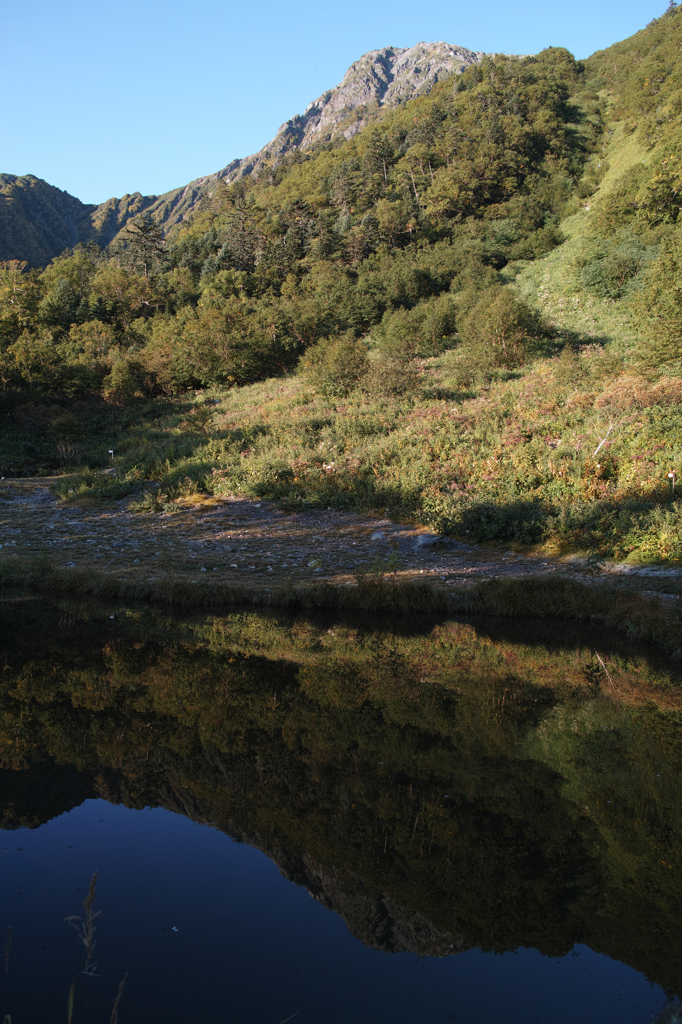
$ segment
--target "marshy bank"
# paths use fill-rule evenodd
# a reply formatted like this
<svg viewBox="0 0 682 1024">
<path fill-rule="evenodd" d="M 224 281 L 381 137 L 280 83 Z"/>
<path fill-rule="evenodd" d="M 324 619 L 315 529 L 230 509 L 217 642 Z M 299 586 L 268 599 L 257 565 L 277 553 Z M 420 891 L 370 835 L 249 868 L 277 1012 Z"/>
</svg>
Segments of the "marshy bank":
<svg viewBox="0 0 682 1024">
<path fill-rule="evenodd" d="M 23 589 L 45 593 L 153 603 L 187 609 L 241 605 L 271 608 L 350 610 L 397 615 L 432 614 L 495 615 L 517 619 L 537 617 L 590 623 L 631 638 L 655 643 L 673 656 L 682 649 L 682 571 L 658 566 L 593 564 L 577 558 L 555 559 L 461 543 L 418 526 L 330 509 L 290 512 L 263 500 L 199 498 L 175 506 L 171 513 L 138 515 L 119 502 L 62 503 L 49 488 L 50 480 L 25 479 L 5 482 L 0 507 L 0 585 L 4 591 Z"/>
</svg>

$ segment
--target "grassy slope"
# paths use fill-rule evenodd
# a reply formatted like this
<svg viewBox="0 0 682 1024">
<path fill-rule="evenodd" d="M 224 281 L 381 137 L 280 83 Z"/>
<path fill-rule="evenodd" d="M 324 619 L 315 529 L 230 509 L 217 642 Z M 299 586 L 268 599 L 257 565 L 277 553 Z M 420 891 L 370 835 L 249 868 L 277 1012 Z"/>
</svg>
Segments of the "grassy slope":
<svg viewBox="0 0 682 1024">
<path fill-rule="evenodd" d="M 193 491 L 243 494 L 280 500 L 290 507 L 355 508 L 419 520 L 471 540 L 542 545 L 555 552 L 580 550 L 635 560 L 682 560 L 681 508 L 672 498 L 668 474 L 682 457 L 682 377 L 643 370 L 638 361 L 643 344 L 634 323 L 627 290 L 618 298 L 601 298 L 586 289 L 580 273 L 587 249 L 599 240 L 605 212 L 632 167 L 655 162 L 668 136 L 652 145 L 631 123 L 616 84 L 606 86 L 614 119 L 596 161 L 608 167 L 594 196 L 572 201 L 561 226 L 568 240 L 544 258 L 506 266 L 500 277 L 543 311 L 555 334 L 519 372 L 481 372 L 462 347 L 417 363 L 419 382 L 404 395 L 393 396 L 360 389 L 345 398 L 329 398 L 313 390 L 302 375 L 291 375 L 232 390 L 210 391 L 176 400 L 163 409 L 127 408 L 105 447 L 114 446 L 120 471 L 131 484 L 149 478 L 162 486 L 137 507 L 152 512 Z M 107 495 L 113 485 L 85 476 L 62 489 L 65 498 L 95 492 Z M 650 231 L 645 239 L 649 258 L 655 254 L 658 236 Z M 659 38 L 667 22 L 634 37 Z M 595 70 L 601 75 L 609 60 L 598 54 Z"/>
<path fill-rule="evenodd" d="M 682 453 L 678 411 L 682 382 L 672 376 L 659 381 L 642 375 L 634 364 L 641 345 L 626 298 L 615 302 L 589 293 L 579 283 L 576 259 L 625 171 L 648 156 L 638 139 L 616 123 L 604 156 L 610 165 L 598 193 L 562 221 L 567 242 L 542 259 L 507 266 L 501 275 L 524 297 L 539 306 L 558 334 L 557 354 L 540 355 L 517 374 L 482 380 L 469 372 L 457 350 L 421 362 L 419 388 L 407 397 L 376 396 L 359 390 L 341 400 L 316 394 L 299 375 L 279 378 L 235 390 L 200 394 L 180 416 L 170 416 L 151 433 L 138 429 L 122 462 L 132 470 L 146 453 L 149 475 L 158 476 L 160 456 L 183 446 L 188 454 L 163 476 L 163 487 L 170 500 L 192 488 L 270 497 L 294 506 L 366 508 L 429 521 L 452 532 L 525 544 L 543 542 L 556 551 L 606 547 L 614 557 L 679 560 L 682 554 L 677 535 L 677 507 L 664 502 L 669 493 L 667 474 Z M 616 424 L 597 461 L 592 454 L 612 423 Z M 652 511 L 650 501 L 665 503 Z"/>
<path fill-rule="evenodd" d="M 575 265 L 585 241 L 592 234 L 605 200 L 617 190 L 623 175 L 640 163 L 649 164 L 651 155 L 637 136 L 626 132 L 623 122 L 612 122 L 603 148 L 603 159 L 609 165 L 597 193 L 580 204 L 580 210 L 563 218 L 561 229 L 567 239 L 565 243 L 546 256 L 528 265 L 522 264 L 506 268 L 506 273 L 524 298 L 537 304 L 556 327 L 581 337 L 587 342 L 597 339 L 608 343 L 624 355 L 636 349 L 642 341 L 631 313 L 626 303 L 600 298 L 584 290 L 576 278 Z"/>
<path fill-rule="evenodd" d="M 612 123 L 601 155 L 608 167 L 597 193 L 564 218 L 561 227 L 568 240 L 543 259 L 508 266 L 501 274 L 519 294 L 539 307 L 565 347 L 562 355 L 545 355 L 524 367 L 516 379 L 468 380 L 457 351 L 421 363 L 421 388 L 408 398 L 375 398 L 358 391 L 340 402 L 315 395 L 300 378 L 272 381 L 216 397 L 215 432 L 247 433 L 254 438 L 238 458 L 219 458 L 217 487 L 304 503 L 362 506 L 429 520 L 451 532 L 525 543 L 543 541 L 556 551 L 600 547 L 619 558 L 679 560 L 678 509 L 669 499 L 668 472 L 680 462 L 682 443 L 678 412 L 682 386 L 680 378 L 643 373 L 637 362 L 643 344 L 628 299 L 602 298 L 586 290 L 579 279 L 581 252 L 598 233 L 603 211 L 633 166 L 652 163 L 656 156 L 622 121 Z M 534 504 L 542 524 L 528 528 L 528 503 Z M 611 432 L 597 459 L 592 454 L 611 427 Z M 210 460 L 215 449 L 210 444 L 203 450 Z M 459 496 L 469 502 L 464 511 Z"/>
</svg>

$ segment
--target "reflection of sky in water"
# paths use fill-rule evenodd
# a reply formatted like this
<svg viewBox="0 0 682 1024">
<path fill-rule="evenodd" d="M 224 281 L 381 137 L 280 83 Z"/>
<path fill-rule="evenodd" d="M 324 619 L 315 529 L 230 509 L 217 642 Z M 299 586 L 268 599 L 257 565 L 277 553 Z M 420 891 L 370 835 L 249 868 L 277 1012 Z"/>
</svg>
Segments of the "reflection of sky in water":
<svg viewBox="0 0 682 1024">
<path fill-rule="evenodd" d="M 80 911 L 94 867 L 99 869 L 96 907 L 103 912 L 97 923 L 99 977 L 91 980 L 90 1022 L 108 1021 L 113 996 L 124 971 L 129 973 L 120 1009 L 120 1024 L 198 1021 L 208 1024 L 276 1024 L 297 1012 L 296 1024 L 435 1024 L 452 1020 L 464 1024 L 617 1024 L 650 1021 L 664 1002 L 663 992 L 635 971 L 579 945 L 563 959 L 546 958 L 529 949 L 497 956 L 473 950 L 446 958 L 418 958 L 408 953 L 390 954 L 367 948 L 351 936 L 340 918 L 311 899 L 307 892 L 286 881 L 263 853 L 232 841 L 220 832 L 164 810 L 135 811 L 91 800 L 35 830 L 1 833 L 0 929 L 11 923 L 13 938 L 6 1008 L 15 1021 L 45 1022 L 66 1019 L 66 998 L 78 957 L 78 940 L 63 918 Z"/>
</svg>

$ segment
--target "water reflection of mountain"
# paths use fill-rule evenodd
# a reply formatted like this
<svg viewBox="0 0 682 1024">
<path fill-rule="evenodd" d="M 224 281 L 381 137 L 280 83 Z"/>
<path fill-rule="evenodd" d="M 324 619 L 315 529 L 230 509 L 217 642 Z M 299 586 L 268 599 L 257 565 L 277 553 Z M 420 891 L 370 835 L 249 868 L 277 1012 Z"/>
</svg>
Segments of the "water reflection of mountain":
<svg viewBox="0 0 682 1024">
<path fill-rule="evenodd" d="M 287 877 L 344 918 L 351 932 L 372 947 L 444 956 L 472 946 L 501 951 L 525 945 L 559 956 L 579 941 L 635 967 L 670 990 L 682 989 L 679 927 L 680 804 L 675 771 L 680 754 L 674 680 L 640 652 L 609 652 L 603 679 L 590 644 L 513 643 L 453 622 L 399 636 L 346 624 L 238 615 L 174 623 L 150 612 L 87 615 L 61 607 L 27 604 L 0 608 L 12 645 L 4 651 L 0 701 L 2 823 L 5 828 L 38 825 L 92 795 L 132 807 L 161 806 L 212 825 L 263 850 Z M 610 682 L 618 695 L 646 692 L 650 706 L 627 708 L 603 696 Z"/>
<path fill-rule="evenodd" d="M 314 899 L 343 918 L 350 932 L 367 946 L 389 952 L 409 951 L 422 956 L 447 956 L 469 947 L 462 940 L 439 928 L 417 911 L 403 907 L 389 896 L 369 889 L 359 875 L 323 865 L 309 854 L 291 852 L 283 847 L 263 845 L 258 836 L 241 830 L 231 823 L 223 829 L 235 840 L 259 848 L 276 863 L 284 877 L 307 890 Z M 0 771 L 0 791 L 3 795 L 4 813 L 0 827 L 7 829 L 22 827 L 36 827 L 90 798 L 101 798 L 131 806 L 128 780 L 106 772 L 96 775 L 78 772 L 70 766 L 58 766 L 50 761 L 25 771 L 13 772 Z M 170 785 L 165 787 L 162 801 L 157 793 L 150 792 L 136 802 L 136 807 L 160 806 L 200 822 L 209 820 L 185 791 L 177 791 Z"/>
</svg>

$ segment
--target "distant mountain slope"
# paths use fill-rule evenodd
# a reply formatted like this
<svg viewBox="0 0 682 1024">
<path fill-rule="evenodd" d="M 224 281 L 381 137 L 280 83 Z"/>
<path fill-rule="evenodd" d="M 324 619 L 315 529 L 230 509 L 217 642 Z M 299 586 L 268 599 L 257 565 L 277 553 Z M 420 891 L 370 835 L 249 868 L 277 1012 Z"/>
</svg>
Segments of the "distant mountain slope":
<svg viewBox="0 0 682 1024">
<path fill-rule="evenodd" d="M 220 170 L 160 196 L 142 196 L 139 192 L 97 205 L 83 204 L 80 200 L 34 176 L 0 175 L 0 260 L 21 259 L 36 267 L 44 266 L 65 249 L 81 242 L 96 241 L 103 246 L 112 241 L 130 219 L 146 211 L 168 232 L 192 214 L 202 199 L 210 193 L 220 179 L 232 180 L 255 171 L 265 162 L 276 161 L 289 152 L 328 142 L 340 136 L 350 138 L 385 108 L 390 108 L 427 91 L 439 80 L 481 60 L 485 54 L 441 42 L 421 43 L 409 48 L 388 47 L 370 52 L 351 65 L 340 85 L 326 92 L 307 107 L 304 113 L 288 120 L 266 146 L 254 155 L 233 161 Z"/>
<path fill-rule="evenodd" d="M 138 193 L 118 199 L 111 199 L 101 205 L 85 204 L 68 193 L 32 175 L 18 176 L 0 173 L 0 260 L 21 259 L 36 267 L 44 266 L 66 249 L 80 243 L 95 241 L 105 247 L 129 220 L 155 203 L 157 197 L 144 197 Z"/>
<path fill-rule="evenodd" d="M 69 194 L 32 175 L 19 177 L 3 173 L 0 177 L 0 260 L 18 258 L 27 260 L 32 266 L 42 266 L 66 248 L 91 237 L 93 232 L 92 217 L 97 209 L 95 205 L 85 205 Z"/>
</svg>

